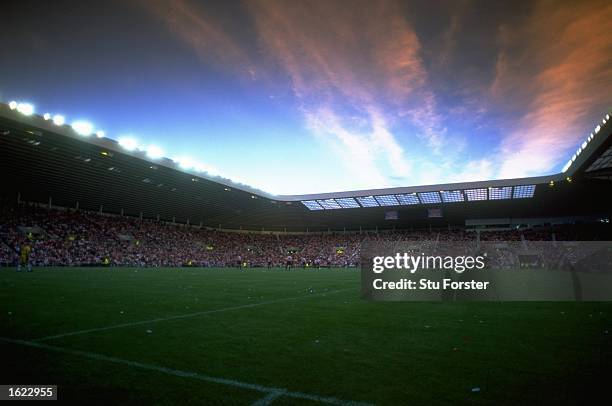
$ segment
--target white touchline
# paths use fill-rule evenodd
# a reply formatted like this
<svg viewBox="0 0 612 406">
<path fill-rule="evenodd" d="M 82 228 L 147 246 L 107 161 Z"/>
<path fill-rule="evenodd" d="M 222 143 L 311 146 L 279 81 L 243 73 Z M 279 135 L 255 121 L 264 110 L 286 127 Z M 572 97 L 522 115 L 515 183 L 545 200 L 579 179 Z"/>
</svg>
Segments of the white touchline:
<svg viewBox="0 0 612 406">
<path fill-rule="evenodd" d="M 294 398 L 310 400 L 322 403 L 345 406 L 367 406 L 372 404 L 368 403 L 353 401 L 307 393 L 290 391 L 282 388 L 272 387 L 238 381 L 231 379 L 209 376 L 195 372 L 185 371 L 144 363 L 138 362 L 91 352 L 50 345 L 38 342 L 16 339 L 5 337 L 0 337 L 0 341 L 20 345 L 53 351 L 96 360 L 109 362 L 162 373 L 175 376 L 196 379 L 202 381 L 230 386 L 269 394 L 269 395 L 255 402 L 267 401 L 269 403 L 257 403 L 265 405 L 268 404 L 276 398 L 280 396 L 286 396 Z"/>
<path fill-rule="evenodd" d="M 146 324 L 194 317 L 211 314 L 243 309 L 255 307 L 270 304 L 279 303 L 287 301 L 296 300 L 329 294 L 333 294 L 356 289 L 354 288 L 348 288 L 337 290 L 317 293 L 309 295 L 298 296 L 249 304 L 241 305 L 218 309 L 207 310 L 198 312 L 153 319 L 118 324 L 102 327 L 80 330 L 71 332 L 48 336 L 36 339 L 32 339 L 31 341 L 46 341 L 70 336 L 79 335 L 97 332 Z"/>
</svg>

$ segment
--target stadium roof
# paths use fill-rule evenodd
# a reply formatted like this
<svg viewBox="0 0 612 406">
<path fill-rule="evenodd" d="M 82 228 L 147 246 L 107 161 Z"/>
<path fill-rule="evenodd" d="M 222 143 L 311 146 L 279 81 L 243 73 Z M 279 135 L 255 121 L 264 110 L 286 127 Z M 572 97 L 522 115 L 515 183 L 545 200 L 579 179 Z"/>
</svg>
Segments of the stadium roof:
<svg viewBox="0 0 612 406">
<path fill-rule="evenodd" d="M 116 141 L 106 137 L 89 123 L 80 122 L 66 125 L 62 116 L 36 115 L 29 104 L 0 104 L 0 122 L 1 170 L 7 182 L 1 193 L 13 197 L 19 195 L 22 200 L 45 203 L 67 207 L 79 207 L 111 213 L 133 215 L 215 227 L 241 229 L 303 231 L 312 230 L 404 227 L 427 224 L 438 225 L 462 221 L 467 218 L 569 215 L 598 211 L 609 213 L 610 182 L 612 163 L 611 125 L 608 114 L 583 143 L 561 173 L 550 176 L 526 178 L 304 195 L 277 196 L 210 174 L 194 163 L 177 162 L 160 156 L 160 151 L 142 149 L 130 140 Z M 429 219 L 427 208 L 442 208 L 443 219 Z M 398 215 L 385 216 L 388 211 L 397 211 Z"/>
</svg>

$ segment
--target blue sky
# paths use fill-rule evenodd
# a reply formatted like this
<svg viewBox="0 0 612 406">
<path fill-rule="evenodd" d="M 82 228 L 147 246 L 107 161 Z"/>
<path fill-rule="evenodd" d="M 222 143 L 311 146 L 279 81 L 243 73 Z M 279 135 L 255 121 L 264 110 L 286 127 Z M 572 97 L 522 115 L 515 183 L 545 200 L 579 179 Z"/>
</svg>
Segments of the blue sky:
<svg viewBox="0 0 612 406">
<path fill-rule="evenodd" d="M 470 1 L 437 2 L 361 1 L 281 1 L 215 2 L 136 0 L 98 4 L 79 2 L 19 2 L 6 7 L 0 18 L 5 34 L 0 40 L 6 58 L 0 66 L 0 99 L 32 102 L 39 113 L 62 113 L 69 121 L 88 119 L 113 139 L 131 135 L 143 145 L 159 145 L 169 157 L 191 157 L 212 171 L 275 194 L 297 194 L 540 175 L 558 172 L 600 118 L 611 110 L 612 78 L 612 37 L 609 33 L 612 5 L 604 1 L 563 2 L 535 1 L 505 3 Z"/>
</svg>

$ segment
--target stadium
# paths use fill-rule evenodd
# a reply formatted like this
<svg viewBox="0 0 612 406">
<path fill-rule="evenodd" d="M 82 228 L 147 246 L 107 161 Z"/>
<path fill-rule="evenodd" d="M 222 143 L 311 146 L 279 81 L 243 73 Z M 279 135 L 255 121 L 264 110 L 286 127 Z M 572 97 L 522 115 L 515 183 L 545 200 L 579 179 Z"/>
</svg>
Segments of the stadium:
<svg viewBox="0 0 612 406">
<path fill-rule="evenodd" d="M 7 180 L 3 188 L 2 263 L 12 269 L 18 258 L 14 248 L 29 240 L 34 246 L 31 262 L 42 271 L 33 274 L 37 284 L 26 284 L 19 274 L 4 275 L 4 306 L 2 343 L 15 377 L 42 382 L 51 379 L 67 389 L 63 399 L 101 401 L 247 403 L 267 398 L 269 402 L 347 404 L 400 402 L 414 393 L 388 375 L 387 364 L 374 371 L 376 357 L 401 356 L 411 368 L 460 368 L 463 372 L 444 388 L 450 391 L 448 400 L 473 401 L 470 381 L 478 381 L 487 391 L 479 401 L 512 402 L 541 400 L 516 373 L 519 369 L 541 387 L 549 384 L 560 397 L 548 397 L 546 401 L 565 401 L 567 396 L 581 396 L 576 385 L 594 385 L 610 357 L 607 329 L 610 307 L 603 302 L 492 306 L 474 302 L 452 307 L 423 303 L 406 311 L 360 304 L 357 270 L 360 244 L 366 239 L 536 241 L 557 240 L 606 240 L 610 236 L 612 126 L 607 115 L 596 125 L 562 173 L 544 177 L 295 196 L 274 196 L 185 168 L 168 159 L 152 159 L 113 140 L 82 133 L 38 115 L 24 114 L 16 104 L 1 107 L 2 172 Z M 578 380 L 548 358 L 558 351 L 575 351 L 571 362 L 586 363 L 592 372 Z M 355 386 L 362 371 L 381 373 L 390 383 L 374 392 Z M 215 353 L 215 368 L 190 369 L 192 356 Z M 429 402 L 440 392 L 421 388 L 415 402 Z M 506 356 L 523 360 L 507 370 L 499 361 Z M 522 390 L 500 398 L 500 389 L 511 384 Z M 295 256 L 292 272 L 286 272 L 286 256 Z M 449 373 L 434 372 L 432 384 Z M 376 330 L 393 331 L 393 337 L 377 334 Z M 553 326 L 561 337 L 548 337 Z M 485 321 L 494 328 L 478 328 Z M 111 368 L 112 380 L 104 380 Z M 526 340 L 517 349 L 516 340 Z"/>
<path fill-rule="evenodd" d="M 86 404 L 387 405 L 410 404 L 576 404 L 605 398 L 612 359 L 612 245 L 612 111 L 597 111 L 598 119 L 585 128 L 566 165 L 551 175 L 299 194 L 276 194 L 218 175 L 216 170 L 184 157 L 167 158 L 161 149 L 135 139 L 108 134 L 86 121 L 70 121 L 18 97 L 0 103 L 0 334 L 3 374 L 1 399 L 56 399 L 64 403 Z M 408 279 L 386 280 L 387 269 L 371 267 L 373 258 L 399 258 L 416 257 L 461 259 L 460 266 L 479 262 L 497 272 L 491 279 L 466 280 L 456 262 L 437 279 L 427 282 L 428 290 L 437 283 L 447 292 L 414 294 Z M 503 280 L 507 290 L 483 291 Z M 207 24 L 187 18 L 200 29 Z"/>
</svg>

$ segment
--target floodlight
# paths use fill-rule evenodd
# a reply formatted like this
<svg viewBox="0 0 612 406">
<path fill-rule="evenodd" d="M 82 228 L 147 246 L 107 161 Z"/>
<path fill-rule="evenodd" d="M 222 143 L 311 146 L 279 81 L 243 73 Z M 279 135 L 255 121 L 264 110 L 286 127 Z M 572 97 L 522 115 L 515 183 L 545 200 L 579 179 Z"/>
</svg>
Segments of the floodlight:
<svg viewBox="0 0 612 406">
<path fill-rule="evenodd" d="M 562 172 L 566 172 L 568 170 L 572 163 L 572 160 L 569 160 L 565 165 L 562 170 Z"/>
<path fill-rule="evenodd" d="M 105 136 L 105 132 L 102 130 L 98 130 L 96 133 L 97 138 L 104 138 Z"/>
<path fill-rule="evenodd" d="M 136 139 L 129 137 L 123 137 L 118 140 L 119 145 L 128 151 L 133 151 L 137 149 L 138 147 L 138 143 Z"/>
<path fill-rule="evenodd" d="M 26 103 L 18 103 L 16 109 L 22 114 L 28 116 L 33 114 L 34 112 L 34 107 L 32 104 Z"/>
<path fill-rule="evenodd" d="M 87 136 L 92 134 L 94 128 L 92 124 L 86 121 L 77 121 L 72 123 L 72 127 L 75 132 L 80 135 Z"/>
<path fill-rule="evenodd" d="M 599 124 L 596 128 L 595 126 L 595 132 L 596 134 L 600 131 L 601 127 Z"/>
<path fill-rule="evenodd" d="M 606 114 L 605 118 L 607 119 L 605 120 L 609 120 L 610 118 L 609 114 Z"/>
<path fill-rule="evenodd" d="M 53 123 L 56 125 L 60 126 L 64 124 L 65 122 L 65 118 L 61 115 L 58 114 L 53 116 Z"/>
<path fill-rule="evenodd" d="M 13 101 L 9 102 L 9 107 L 11 110 L 15 110 L 17 108 L 18 104 L 16 101 Z"/>
<path fill-rule="evenodd" d="M 149 158 L 156 159 L 162 158 L 164 153 L 163 151 L 160 147 L 153 145 L 149 145 L 146 149 L 146 153 Z"/>
<path fill-rule="evenodd" d="M 48 121 L 49 120 L 51 119 L 51 115 L 49 113 L 45 113 L 43 116 L 44 119 Z"/>
</svg>

